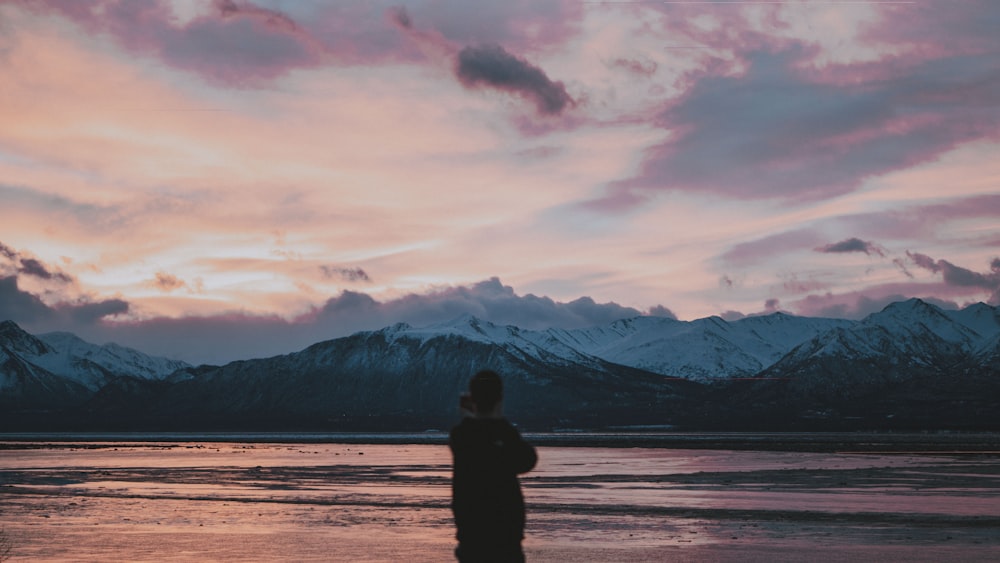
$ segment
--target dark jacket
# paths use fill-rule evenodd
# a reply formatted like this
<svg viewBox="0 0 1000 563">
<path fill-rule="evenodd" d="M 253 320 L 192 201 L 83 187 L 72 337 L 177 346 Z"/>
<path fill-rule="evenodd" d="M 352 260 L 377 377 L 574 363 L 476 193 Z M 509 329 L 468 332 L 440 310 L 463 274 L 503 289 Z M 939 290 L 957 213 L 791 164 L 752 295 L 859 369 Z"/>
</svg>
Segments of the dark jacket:
<svg viewBox="0 0 1000 563">
<path fill-rule="evenodd" d="M 524 502 L 517 475 L 531 470 L 537 462 L 536 450 L 522 439 L 518 431 L 505 419 L 486 419 L 466 418 L 451 431 L 449 443 L 453 457 L 452 506 L 460 546 L 481 548 L 519 546 L 522 539 L 525 521 Z"/>
</svg>

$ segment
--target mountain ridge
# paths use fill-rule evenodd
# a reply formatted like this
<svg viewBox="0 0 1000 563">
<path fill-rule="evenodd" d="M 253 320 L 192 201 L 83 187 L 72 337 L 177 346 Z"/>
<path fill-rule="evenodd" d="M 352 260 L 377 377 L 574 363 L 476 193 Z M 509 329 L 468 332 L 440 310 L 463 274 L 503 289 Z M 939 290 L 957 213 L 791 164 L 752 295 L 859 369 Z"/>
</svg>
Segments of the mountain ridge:
<svg viewBox="0 0 1000 563">
<path fill-rule="evenodd" d="M 469 375 L 486 366 L 502 372 L 509 386 L 508 413 L 543 427 L 655 424 L 694 427 L 742 427 L 748 424 L 797 425 L 836 424 L 859 417 L 874 425 L 914 423 L 930 428 L 997 424 L 991 397 L 1000 397 L 996 364 L 1000 356 L 1000 311 L 981 303 L 956 311 L 946 311 L 918 299 L 894 303 L 859 321 L 805 317 L 776 313 L 729 322 L 715 316 L 688 322 L 664 317 L 636 317 L 590 328 L 529 330 L 464 315 L 449 322 L 419 328 L 403 323 L 316 343 L 295 353 L 218 365 L 188 366 L 115 345 L 95 346 L 65 332 L 31 336 L 11 322 L 0 323 L 0 402 L 12 410 L 77 407 L 77 415 L 87 420 L 140 420 L 168 426 L 186 418 L 194 426 L 290 424 L 308 427 L 372 427 L 444 424 L 454 416 L 456 399 Z M 950 418 L 934 421 L 913 406 L 937 396 Z M 986 413 L 980 422 L 962 413 L 961 404 L 970 405 L 969 412 Z M 5 391 L 15 380 L 29 391 Z M 961 392 L 949 397 L 949 382 Z"/>
</svg>

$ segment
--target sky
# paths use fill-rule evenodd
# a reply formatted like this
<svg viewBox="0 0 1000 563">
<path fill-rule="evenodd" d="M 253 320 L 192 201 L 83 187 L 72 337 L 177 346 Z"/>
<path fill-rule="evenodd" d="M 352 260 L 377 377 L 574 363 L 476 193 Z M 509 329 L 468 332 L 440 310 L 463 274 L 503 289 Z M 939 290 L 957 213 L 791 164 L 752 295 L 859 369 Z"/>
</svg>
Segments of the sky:
<svg viewBox="0 0 1000 563">
<path fill-rule="evenodd" d="M 422 327 L 469 315 L 526 328 L 595 326 L 642 314 L 689 320 L 716 315 L 728 320 L 770 312 L 857 319 L 911 296 L 951 309 L 978 302 L 1000 305 L 1000 6 L 995 0 L 671 2 L 637 1 L 0 0 L 0 315 L 32 332 L 71 331 L 95 343 L 113 342 L 198 364 L 289 353 L 319 341 L 404 322 Z"/>
</svg>

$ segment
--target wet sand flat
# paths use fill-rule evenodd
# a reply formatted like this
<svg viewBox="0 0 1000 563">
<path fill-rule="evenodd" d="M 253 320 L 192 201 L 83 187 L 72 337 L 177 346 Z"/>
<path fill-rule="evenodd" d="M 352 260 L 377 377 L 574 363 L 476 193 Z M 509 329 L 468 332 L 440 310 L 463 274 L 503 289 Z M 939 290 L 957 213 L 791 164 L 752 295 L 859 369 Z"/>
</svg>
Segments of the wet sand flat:
<svg viewBox="0 0 1000 563">
<path fill-rule="evenodd" d="M 246 443 L 236 442 L 0 442 L 0 526 L 13 541 L 15 560 L 51 561 L 450 561 L 454 541 L 450 509 L 450 455 L 441 444 Z M 1000 456 L 994 453 L 865 453 L 610 447 L 539 446 L 540 465 L 522 479 L 529 512 L 526 548 L 530 561 L 992 561 L 1000 554 Z"/>
</svg>

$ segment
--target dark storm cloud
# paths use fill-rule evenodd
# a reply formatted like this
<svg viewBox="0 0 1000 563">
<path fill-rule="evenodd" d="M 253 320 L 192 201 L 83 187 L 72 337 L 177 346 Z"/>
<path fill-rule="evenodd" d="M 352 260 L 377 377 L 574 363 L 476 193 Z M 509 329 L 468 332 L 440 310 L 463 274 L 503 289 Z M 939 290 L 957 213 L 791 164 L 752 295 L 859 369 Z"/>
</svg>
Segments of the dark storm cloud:
<svg viewBox="0 0 1000 563">
<path fill-rule="evenodd" d="M 467 46 L 458 52 L 455 71 L 456 75 L 463 85 L 470 88 L 477 87 L 489 87 L 526 98 L 534 102 L 539 114 L 556 115 L 575 104 L 562 82 L 551 80 L 542 70 L 523 59 L 509 53 L 499 45 Z"/>
<path fill-rule="evenodd" d="M 853 237 L 839 242 L 822 246 L 815 249 L 817 252 L 828 253 L 840 253 L 861 252 L 867 255 L 875 254 L 879 256 L 885 256 L 885 252 L 883 248 L 874 242 L 866 241 Z"/>
</svg>

